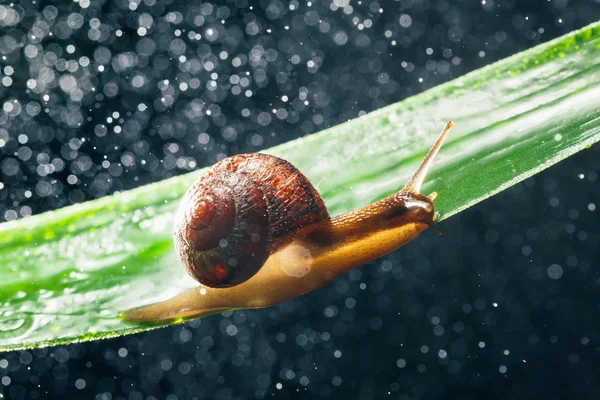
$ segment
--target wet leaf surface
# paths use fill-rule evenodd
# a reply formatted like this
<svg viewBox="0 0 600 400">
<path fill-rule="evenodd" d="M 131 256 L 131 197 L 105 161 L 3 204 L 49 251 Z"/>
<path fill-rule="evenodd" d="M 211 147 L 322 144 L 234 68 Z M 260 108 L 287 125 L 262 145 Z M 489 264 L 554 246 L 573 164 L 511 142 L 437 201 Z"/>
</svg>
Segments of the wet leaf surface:
<svg viewBox="0 0 600 400">
<path fill-rule="evenodd" d="M 456 126 L 435 163 L 423 192 L 437 191 L 436 209 L 444 219 L 544 169 L 600 140 L 600 35 L 600 24 L 596 24 L 484 68 L 401 102 L 304 139 L 293 141 L 268 151 L 289 160 L 307 175 L 322 195 L 332 215 L 342 213 L 388 195 L 403 185 L 448 119 L 455 120 Z M 127 192 L 18 221 L 0 225 L 0 278 L 0 351 L 82 341 L 127 334 L 150 329 L 155 326 L 134 324 L 117 318 L 122 310 L 163 300 L 195 285 L 178 264 L 171 245 L 171 222 L 179 198 L 198 175 L 200 171 Z"/>
</svg>

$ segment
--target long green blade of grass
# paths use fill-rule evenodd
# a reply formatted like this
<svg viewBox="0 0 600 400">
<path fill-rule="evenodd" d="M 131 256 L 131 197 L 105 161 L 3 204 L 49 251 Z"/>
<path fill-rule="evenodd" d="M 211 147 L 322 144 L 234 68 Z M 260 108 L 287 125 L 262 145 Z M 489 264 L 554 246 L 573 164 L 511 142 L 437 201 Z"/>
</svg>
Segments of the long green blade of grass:
<svg viewBox="0 0 600 400">
<path fill-rule="evenodd" d="M 286 158 L 302 170 L 318 188 L 333 215 L 347 211 L 388 195 L 402 186 L 448 119 L 453 119 L 457 125 L 438 157 L 423 192 L 437 191 L 436 208 L 444 219 L 510 186 L 591 145 L 600 139 L 600 24 L 595 24 L 479 70 L 419 95 L 315 135 L 274 148 L 267 152 Z M 124 309 L 160 301 L 194 285 L 175 260 L 171 239 L 171 223 L 178 199 L 199 174 L 195 172 L 124 193 L 14 222 L 0 224 L 0 350 L 7 350 L 81 341 L 127 334 L 152 328 L 120 320 L 118 316 Z"/>
</svg>

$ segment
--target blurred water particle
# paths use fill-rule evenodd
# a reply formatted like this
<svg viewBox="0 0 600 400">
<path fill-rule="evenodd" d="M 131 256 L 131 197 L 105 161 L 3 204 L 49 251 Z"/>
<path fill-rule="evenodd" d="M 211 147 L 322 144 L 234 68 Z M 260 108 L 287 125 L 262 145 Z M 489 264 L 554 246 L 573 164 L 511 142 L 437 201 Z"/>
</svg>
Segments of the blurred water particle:
<svg viewBox="0 0 600 400">
<path fill-rule="evenodd" d="M 207 166 L 232 154 L 260 150 L 333 126 L 412 95 L 490 63 L 600 19 L 599 0 L 514 1 L 490 0 L 469 2 L 338 0 L 318 2 L 229 0 L 218 2 L 157 0 L 47 1 L 0 3 L 0 221 L 9 221 L 118 192 Z M 597 146 L 441 224 L 442 238 L 426 233 L 408 247 L 355 270 L 318 291 L 270 309 L 231 312 L 173 327 L 104 341 L 0 354 L 0 396 L 12 399 L 85 398 L 103 400 L 322 398 L 476 399 L 481 398 L 599 398 L 600 386 L 597 380 L 599 330 L 596 322 L 600 282 L 595 266 L 600 237 L 595 219 L 599 193 L 596 182 L 600 165 Z M 5 331 L 17 330 L 28 321 L 16 319 Z"/>
</svg>

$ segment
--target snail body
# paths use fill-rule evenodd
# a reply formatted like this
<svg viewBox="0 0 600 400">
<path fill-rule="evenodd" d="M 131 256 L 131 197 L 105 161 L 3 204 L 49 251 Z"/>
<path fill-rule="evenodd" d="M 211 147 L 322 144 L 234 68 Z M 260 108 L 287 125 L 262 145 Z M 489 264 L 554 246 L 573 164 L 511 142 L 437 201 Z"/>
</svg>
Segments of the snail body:
<svg viewBox="0 0 600 400">
<path fill-rule="evenodd" d="M 189 274 L 203 285 L 189 290 L 163 302 L 127 311 L 122 316 L 128 320 L 146 322 L 195 317 L 241 308 L 257 308 L 271 306 L 316 289 L 355 267 L 389 253 L 406 244 L 429 226 L 433 226 L 435 192 L 427 196 L 418 193 L 429 168 L 453 124 L 450 120 L 413 176 L 401 190 L 369 205 L 339 216 L 330 217 L 322 199 L 306 177 L 288 162 L 276 157 L 257 153 L 232 156 L 216 164 L 198 179 L 185 195 L 178 210 L 174 230 L 175 249 L 181 262 Z"/>
</svg>

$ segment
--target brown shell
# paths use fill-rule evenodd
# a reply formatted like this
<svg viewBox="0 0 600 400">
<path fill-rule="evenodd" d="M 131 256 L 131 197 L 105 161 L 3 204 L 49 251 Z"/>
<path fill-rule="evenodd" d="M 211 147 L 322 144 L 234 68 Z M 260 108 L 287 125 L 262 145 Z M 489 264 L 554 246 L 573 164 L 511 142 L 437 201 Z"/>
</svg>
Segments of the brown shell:
<svg viewBox="0 0 600 400">
<path fill-rule="evenodd" d="M 253 276 L 260 268 L 274 249 L 274 244 L 287 234 L 302 227 L 329 218 L 323 201 L 308 179 L 289 162 L 273 156 L 257 153 L 232 156 L 216 164 L 200 177 L 185 195 L 176 218 L 174 233 L 176 250 L 182 263 L 191 275 L 202 284 L 212 287 L 225 287 L 239 284 Z"/>
</svg>

